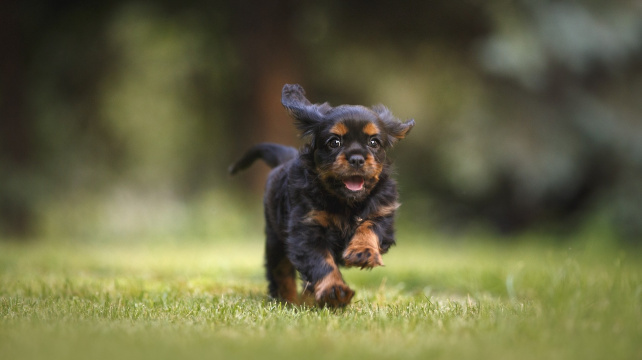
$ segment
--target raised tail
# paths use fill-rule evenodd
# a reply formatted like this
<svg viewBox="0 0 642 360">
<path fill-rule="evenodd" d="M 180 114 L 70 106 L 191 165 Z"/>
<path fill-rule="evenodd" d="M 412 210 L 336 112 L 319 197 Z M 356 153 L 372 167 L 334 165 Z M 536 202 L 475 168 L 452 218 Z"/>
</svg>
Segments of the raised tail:
<svg viewBox="0 0 642 360">
<path fill-rule="evenodd" d="M 262 143 L 254 146 L 249 150 L 236 162 L 228 168 L 229 173 L 233 175 L 240 171 L 249 167 L 256 160 L 260 158 L 269 166 L 273 168 L 294 158 L 298 155 L 298 151 L 294 148 L 277 144 L 269 143 Z"/>
</svg>

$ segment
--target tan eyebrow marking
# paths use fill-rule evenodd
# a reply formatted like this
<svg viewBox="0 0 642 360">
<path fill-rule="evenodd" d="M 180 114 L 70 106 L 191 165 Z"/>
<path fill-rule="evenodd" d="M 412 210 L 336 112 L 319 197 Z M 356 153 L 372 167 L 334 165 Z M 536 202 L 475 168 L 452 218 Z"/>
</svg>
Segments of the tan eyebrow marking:
<svg viewBox="0 0 642 360">
<path fill-rule="evenodd" d="M 378 135 L 380 132 L 379 128 L 374 124 L 372 123 L 367 123 L 363 128 L 363 132 L 368 135 L 371 136 Z"/>
<path fill-rule="evenodd" d="M 343 136 L 348 133 L 348 129 L 346 125 L 344 123 L 340 122 L 336 124 L 330 129 L 330 132 L 340 136 Z"/>
</svg>

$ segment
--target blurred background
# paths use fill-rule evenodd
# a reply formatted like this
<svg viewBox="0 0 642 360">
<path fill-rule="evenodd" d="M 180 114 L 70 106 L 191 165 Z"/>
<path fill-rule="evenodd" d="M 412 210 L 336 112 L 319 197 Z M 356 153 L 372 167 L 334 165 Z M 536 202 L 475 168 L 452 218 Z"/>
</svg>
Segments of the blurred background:
<svg viewBox="0 0 642 360">
<path fill-rule="evenodd" d="M 312 102 L 387 105 L 400 119 L 415 118 L 417 126 L 393 152 L 403 201 L 398 226 L 425 232 L 485 231 L 510 240 L 508 235 L 539 230 L 561 235 L 602 230 L 621 243 L 642 244 L 642 4 L 638 1 L 445 0 L 392 2 L 366 1 L 254 1 L 24 0 L 2 2 L 0 13 L 0 238 L 19 241 L 47 237 L 95 238 L 188 237 L 214 239 L 260 232 L 262 228 L 261 196 L 267 168 L 263 163 L 232 179 L 225 168 L 251 145 L 262 140 L 300 146 L 301 142 L 279 101 L 284 83 L 301 83 Z"/>
</svg>

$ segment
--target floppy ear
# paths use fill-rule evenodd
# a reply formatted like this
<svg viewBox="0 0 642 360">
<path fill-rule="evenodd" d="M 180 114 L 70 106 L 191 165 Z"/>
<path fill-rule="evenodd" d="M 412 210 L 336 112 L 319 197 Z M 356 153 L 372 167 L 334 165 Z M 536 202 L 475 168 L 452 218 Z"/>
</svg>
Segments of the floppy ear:
<svg viewBox="0 0 642 360">
<path fill-rule="evenodd" d="M 295 126 L 300 130 L 303 137 L 313 134 L 320 126 L 324 119 L 324 114 L 333 108 L 327 103 L 319 104 L 311 104 L 309 100 L 305 97 L 305 91 L 299 84 L 287 84 L 283 87 L 282 94 L 282 104 L 288 111 L 295 120 Z"/>
<path fill-rule="evenodd" d="M 406 136 L 415 124 L 414 118 L 404 122 L 402 122 L 391 113 L 389 109 L 382 105 L 377 105 L 372 107 L 372 110 L 378 115 L 380 120 L 388 135 L 388 140 L 389 145 L 394 145 L 398 141 L 405 138 Z"/>
</svg>

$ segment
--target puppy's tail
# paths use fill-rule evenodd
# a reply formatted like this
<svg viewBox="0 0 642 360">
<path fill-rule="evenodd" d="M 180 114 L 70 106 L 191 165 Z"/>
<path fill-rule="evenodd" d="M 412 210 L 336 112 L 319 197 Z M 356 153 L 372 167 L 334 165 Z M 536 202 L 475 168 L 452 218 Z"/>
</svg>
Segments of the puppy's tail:
<svg viewBox="0 0 642 360">
<path fill-rule="evenodd" d="M 273 168 L 294 158 L 298 155 L 298 151 L 294 148 L 277 144 L 269 143 L 262 143 L 254 146 L 249 150 L 236 162 L 228 168 L 229 173 L 233 175 L 240 171 L 249 167 L 256 160 L 260 158 L 269 166 Z"/>
</svg>

